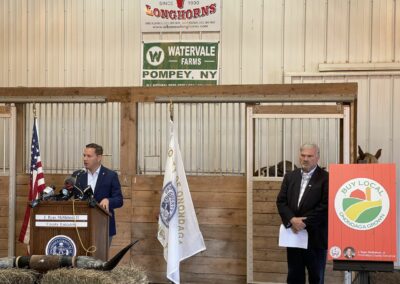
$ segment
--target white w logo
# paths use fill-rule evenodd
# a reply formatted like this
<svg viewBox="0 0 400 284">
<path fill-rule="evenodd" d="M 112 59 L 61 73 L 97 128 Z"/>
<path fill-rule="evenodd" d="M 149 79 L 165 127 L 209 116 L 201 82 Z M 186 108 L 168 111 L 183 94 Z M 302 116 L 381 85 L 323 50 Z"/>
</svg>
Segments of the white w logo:
<svg viewBox="0 0 400 284">
<path fill-rule="evenodd" d="M 163 62 L 165 57 L 164 52 L 161 48 L 157 46 L 153 46 L 147 51 L 146 55 L 146 59 L 149 64 L 153 66 L 155 66 L 159 65 Z"/>
</svg>

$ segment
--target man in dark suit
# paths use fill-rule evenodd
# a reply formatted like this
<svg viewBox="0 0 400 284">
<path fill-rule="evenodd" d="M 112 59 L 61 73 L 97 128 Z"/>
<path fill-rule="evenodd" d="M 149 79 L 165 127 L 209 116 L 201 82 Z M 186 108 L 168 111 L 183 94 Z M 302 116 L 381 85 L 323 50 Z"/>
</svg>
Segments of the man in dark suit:
<svg viewBox="0 0 400 284">
<path fill-rule="evenodd" d="M 308 244 L 307 249 L 287 247 L 288 274 L 287 279 L 287 283 L 305 283 L 305 267 L 308 272 L 309 283 L 324 283 L 324 275 L 327 252 L 328 224 L 328 173 L 318 166 L 319 154 L 319 147 L 315 144 L 303 144 L 300 149 L 299 163 L 302 167 L 286 174 L 282 183 L 281 189 L 277 198 L 277 207 L 284 226 L 291 229 L 295 234 L 302 230 L 307 230 L 308 236 Z"/>
<path fill-rule="evenodd" d="M 76 177 L 76 186 L 83 189 L 90 185 L 94 192 L 94 197 L 101 207 L 102 207 L 111 214 L 109 225 L 109 244 L 111 244 L 111 239 L 116 233 L 114 209 L 122 207 L 123 203 L 123 198 L 120 184 L 117 173 L 101 165 L 101 161 L 103 153 L 103 147 L 94 143 L 87 144 L 83 154 L 84 170 L 77 171 L 72 175 Z"/>
</svg>

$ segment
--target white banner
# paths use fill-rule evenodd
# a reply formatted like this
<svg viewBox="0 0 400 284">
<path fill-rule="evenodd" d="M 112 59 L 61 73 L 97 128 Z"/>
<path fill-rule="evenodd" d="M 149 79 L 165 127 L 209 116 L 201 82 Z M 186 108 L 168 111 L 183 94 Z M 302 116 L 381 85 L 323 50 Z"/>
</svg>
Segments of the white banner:
<svg viewBox="0 0 400 284">
<path fill-rule="evenodd" d="M 72 228 L 79 227 L 83 228 L 84 227 L 88 227 L 87 222 L 52 222 L 40 221 L 36 221 L 35 223 L 36 227 L 63 227 Z"/>
<path fill-rule="evenodd" d="M 187 32 L 202 31 L 221 31 L 221 0 L 170 0 L 166 1 L 150 0 L 141 0 L 141 32 L 176 32 L 183 31 Z"/>
<path fill-rule="evenodd" d="M 73 220 L 80 221 L 87 221 L 88 219 L 88 215 L 58 215 L 40 214 L 36 214 L 35 216 L 35 220 L 42 220 L 67 221 L 75 221 Z"/>
<path fill-rule="evenodd" d="M 203 238 L 197 220 L 196 214 L 193 205 L 178 143 L 174 133 L 174 129 L 173 122 L 171 122 L 171 129 L 170 140 L 164 178 L 163 189 L 160 206 L 160 210 L 158 235 L 158 239 L 164 248 L 164 257 L 167 262 L 167 278 L 175 283 L 180 283 L 179 265 L 181 261 L 193 255 L 206 249 Z"/>
</svg>

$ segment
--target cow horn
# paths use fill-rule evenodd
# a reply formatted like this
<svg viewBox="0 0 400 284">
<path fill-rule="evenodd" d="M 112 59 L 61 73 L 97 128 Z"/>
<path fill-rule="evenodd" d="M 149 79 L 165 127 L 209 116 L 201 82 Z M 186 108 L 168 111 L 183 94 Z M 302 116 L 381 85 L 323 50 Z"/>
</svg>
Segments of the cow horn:
<svg viewBox="0 0 400 284">
<path fill-rule="evenodd" d="M 46 271 L 63 267 L 74 267 L 86 269 L 90 269 L 108 271 L 116 267 L 128 250 L 136 244 L 139 240 L 136 240 L 125 247 L 113 257 L 113 258 L 106 262 L 92 257 L 82 256 L 73 257 L 61 255 L 34 255 L 30 256 L 8 257 L 0 258 L 0 269 L 9 268 L 17 268 L 34 269 L 41 272 L 46 272 Z"/>
</svg>

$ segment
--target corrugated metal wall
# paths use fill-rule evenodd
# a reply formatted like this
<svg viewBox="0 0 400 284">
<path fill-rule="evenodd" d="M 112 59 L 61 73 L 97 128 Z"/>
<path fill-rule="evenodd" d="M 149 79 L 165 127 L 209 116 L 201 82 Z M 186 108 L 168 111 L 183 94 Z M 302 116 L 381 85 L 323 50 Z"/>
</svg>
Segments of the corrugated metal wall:
<svg viewBox="0 0 400 284">
<path fill-rule="evenodd" d="M 10 120 L 9 115 L 1 115 L 1 112 L 0 115 L 0 176 L 9 174 L 10 162 L 10 154 L 9 156 L 10 148 L 9 142 L 10 124 Z M 0 104 L 0 106 L 5 106 L 2 104 Z"/>
<path fill-rule="evenodd" d="M 174 121 L 178 130 L 178 137 L 185 166 L 186 173 L 190 175 L 230 175 L 235 174 L 244 175 L 246 170 L 245 154 L 246 156 L 245 107 L 244 103 L 184 103 L 174 105 Z M 288 160 L 298 164 L 298 146 L 306 142 L 316 142 L 321 148 L 320 165 L 327 168 L 330 163 L 339 163 L 340 134 L 340 123 L 338 119 L 320 118 L 272 118 L 258 119 L 255 123 L 255 138 L 254 169 L 257 170 L 263 167 L 276 165 L 283 160 Z M 138 109 L 138 174 L 162 174 L 164 170 L 169 139 L 169 104 L 140 103 Z"/>
<path fill-rule="evenodd" d="M 179 142 L 186 173 L 191 175 L 202 174 L 245 174 L 245 103 L 239 103 L 191 103 L 185 104 L 174 104 L 174 122 L 177 128 Z M 162 174 L 164 170 L 169 140 L 169 104 L 140 103 L 138 110 L 138 173 L 143 174 Z"/>
<path fill-rule="evenodd" d="M 295 165 L 298 166 L 298 160 L 299 146 L 305 143 L 316 143 L 320 148 L 320 153 L 319 166 L 327 168 L 330 163 L 339 163 L 340 135 L 340 119 L 334 118 L 311 118 L 312 113 L 309 118 L 292 118 L 288 115 L 276 115 L 276 118 L 259 118 L 255 120 L 254 139 L 254 171 L 258 170 L 263 167 L 273 167 L 272 173 L 268 173 L 267 176 L 278 176 L 279 167 L 275 166 L 282 161 L 289 161 L 290 171 Z"/>
<path fill-rule="evenodd" d="M 336 82 L 340 81 L 353 82 L 357 82 L 359 91 L 358 98 L 358 106 L 357 119 L 358 123 L 357 134 L 357 142 L 365 149 L 374 154 L 380 148 L 382 148 L 382 155 L 379 162 L 395 163 L 400 165 L 400 151 L 397 146 L 400 142 L 400 130 L 396 125 L 396 121 L 400 121 L 400 114 L 396 111 L 400 106 L 400 72 L 363 72 L 353 73 L 347 72 L 337 76 L 330 74 L 295 74 L 287 77 L 287 81 L 292 83 L 311 82 Z M 400 168 L 396 174 L 400 176 Z"/>
<path fill-rule="evenodd" d="M 400 4 L 398 0 L 262 0 L 236 0 L 222 1 L 222 22 L 221 32 L 171 33 L 140 33 L 140 1 L 120 0 L 0 0 L 0 86 L 140 86 L 141 40 L 219 40 L 221 45 L 220 70 L 220 84 L 281 83 L 284 72 L 316 72 L 319 63 L 372 62 L 400 62 Z"/>
<path fill-rule="evenodd" d="M 27 1 L 17 0 L 0 0 L 0 85 L 4 87 L 13 86 L 119 86 L 138 85 L 139 76 L 140 26 L 140 20 L 137 1 L 123 0 L 31 0 Z"/>
<path fill-rule="evenodd" d="M 102 161 L 104 165 L 118 172 L 120 168 L 120 103 L 114 103 L 43 103 L 41 104 L 35 104 L 38 126 L 41 156 L 45 173 L 72 173 L 73 171 L 83 167 L 83 163 L 82 156 L 85 145 L 93 142 L 102 145 L 104 152 Z M 25 162 L 26 171 L 29 172 L 30 164 L 30 152 L 34 112 L 33 111 L 33 104 L 26 104 L 26 135 L 27 139 L 25 147 L 25 153 L 28 158 Z"/>
</svg>

